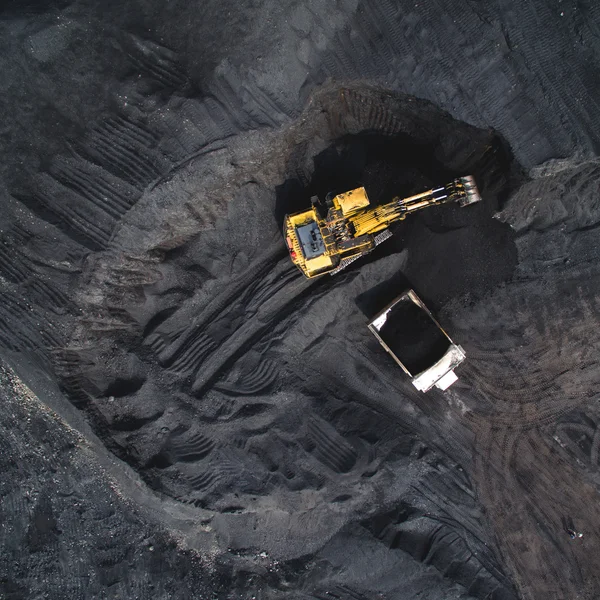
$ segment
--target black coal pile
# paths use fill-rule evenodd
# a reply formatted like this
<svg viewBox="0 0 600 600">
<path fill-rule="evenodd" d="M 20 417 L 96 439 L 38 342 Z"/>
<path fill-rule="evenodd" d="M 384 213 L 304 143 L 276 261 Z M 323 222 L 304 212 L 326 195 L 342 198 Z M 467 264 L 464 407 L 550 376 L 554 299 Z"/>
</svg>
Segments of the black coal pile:
<svg viewBox="0 0 600 600">
<path fill-rule="evenodd" d="M 595 103 L 598 10 L 590 5 L 505 6 L 453 3 L 443 7 L 382 3 L 193 5 L 107 4 L 102 10 L 82 2 L 10 4 L 0 12 L 4 52 L 0 252 L 1 512 L 0 596 L 8 598 L 433 598 L 597 598 L 598 460 L 598 237 L 600 174 Z M 311 197 L 365 185 L 374 204 L 424 190 L 468 173 L 476 177 L 484 202 L 464 208 L 447 205 L 426 210 L 394 225 L 392 238 L 337 276 L 306 280 L 291 263 L 281 233 L 283 215 L 308 207 Z M 368 320 L 408 287 L 413 287 L 468 356 L 450 390 L 419 393 L 367 329 Z M 540 39 L 540 30 L 556 34 L 553 43 Z"/>
</svg>

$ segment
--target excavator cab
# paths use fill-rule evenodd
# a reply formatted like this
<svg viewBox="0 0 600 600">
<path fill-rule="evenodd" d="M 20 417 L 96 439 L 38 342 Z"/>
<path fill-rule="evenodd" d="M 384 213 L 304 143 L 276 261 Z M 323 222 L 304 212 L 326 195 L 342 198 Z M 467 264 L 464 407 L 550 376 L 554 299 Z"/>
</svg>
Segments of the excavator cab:
<svg viewBox="0 0 600 600">
<path fill-rule="evenodd" d="M 300 243 L 302 253 L 306 259 L 310 260 L 321 256 L 326 253 L 326 249 L 317 221 L 310 221 L 296 228 L 296 233 Z"/>
</svg>

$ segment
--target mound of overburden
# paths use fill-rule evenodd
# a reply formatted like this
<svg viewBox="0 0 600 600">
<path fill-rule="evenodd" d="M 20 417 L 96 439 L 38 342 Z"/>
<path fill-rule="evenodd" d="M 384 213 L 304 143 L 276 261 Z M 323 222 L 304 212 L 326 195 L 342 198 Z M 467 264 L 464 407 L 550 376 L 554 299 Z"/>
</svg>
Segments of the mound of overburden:
<svg viewBox="0 0 600 600">
<path fill-rule="evenodd" d="M 34 3 L 25 17 L 7 8 L 5 29 L 27 43 L 29 69 L 44 74 L 50 109 L 42 131 L 39 109 L 13 102 L 36 133 L 3 166 L 0 260 L 1 453 L 0 512 L 0 597 L 46 597 L 242 598 L 438 599 L 594 598 L 599 588 L 593 532 L 600 527 L 596 391 L 599 385 L 598 240 L 600 167 L 593 155 L 594 139 L 542 133 L 555 116 L 524 112 L 522 127 L 532 146 L 515 139 L 520 125 L 508 119 L 524 107 L 523 94 L 499 106 L 478 96 L 472 105 L 494 107 L 494 119 L 469 114 L 465 93 L 450 86 L 449 64 L 439 59 L 440 103 L 397 91 L 419 91 L 384 77 L 362 42 L 336 19 L 293 6 L 294 51 L 282 45 L 307 67 L 276 70 L 277 55 L 266 55 L 273 81 L 241 67 L 243 52 L 263 57 L 259 27 L 228 49 L 232 58 L 170 49 L 134 34 L 113 31 L 114 69 L 97 70 L 76 90 L 83 114 L 75 118 L 61 82 L 61 60 L 81 68 L 81 7 L 60 4 L 56 24 Z M 374 204 L 417 193 L 467 174 L 475 176 L 484 202 L 464 208 L 451 205 L 428 209 L 394 225 L 391 239 L 338 275 L 306 280 L 290 261 L 281 231 L 284 214 L 308 208 L 310 197 L 365 186 Z M 407 288 L 414 288 L 467 356 L 451 389 L 420 394 L 367 329 L 368 320 Z M 382 24 L 377 42 L 398 73 L 419 75 L 410 53 L 398 54 L 411 13 L 384 18 L 370 4 L 362 21 Z M 464 70 L 502 65 L 493 46 L 480 55 L 467 51 Z M 86 103 L 103 79 L 111 82 L 117 102 Z M 275 95 L 270 85 L 282 77 L 297 83 L 294 93 Z M 580 156 L 530 168 L 555 154 L 552 144 Z M 517 38 L 489 29 L 482 17 L 479 28 L 491 39 L 500 34 L 511 49 Z M 495 90 L 510 89 L 511 74 L 497 67 Z M 314 30 L 328 22 L 331 44 L 325 48 Z M 427 31 L 427 14 L 410 26 Z M 212 84 L 199 64 L 219 74 Z M 275 27 L 273 40 L 292 40 Z M 422 69 L 434 64 L 425 52 Z"/>
</svg>

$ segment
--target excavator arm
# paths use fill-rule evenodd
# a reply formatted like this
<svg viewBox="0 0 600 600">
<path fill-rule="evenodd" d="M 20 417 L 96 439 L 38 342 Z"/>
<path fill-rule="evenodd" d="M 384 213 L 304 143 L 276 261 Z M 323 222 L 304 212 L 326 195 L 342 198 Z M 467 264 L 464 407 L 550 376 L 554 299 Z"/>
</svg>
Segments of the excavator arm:
<svg viewBox="0 0 600 600">
<path fill-rule="evenodd" d="M 387 227 L 394 222 L 405 219 L 408 214 L 424 209 L 431 206 L 454 202 L 464 206 L 480 201 L 481 199 L 474 180 L 473 176 L 466 176 L 455 180 L 444 186 L 426 191 L 406 198 L 396 197 L 389 203 L 382 206 L 364 210 L 348 217 L 355 227 L 357 236 L 370 233 L 375 233 Z"/>
</svg>

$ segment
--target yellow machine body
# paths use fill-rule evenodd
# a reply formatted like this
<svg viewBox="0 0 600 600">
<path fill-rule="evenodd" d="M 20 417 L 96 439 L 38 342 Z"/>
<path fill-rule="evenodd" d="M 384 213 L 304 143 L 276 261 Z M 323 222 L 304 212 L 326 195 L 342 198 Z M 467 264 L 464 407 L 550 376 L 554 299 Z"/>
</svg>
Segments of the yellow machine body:
<svg viewBox="0 0 600 600">
<path fill-rule="evenodd" d="M 361 187 L 326 199 L 324 206 L 314 199 L 311 208 L 285 217 L 284 234 L 292 261 L 309 279 L 327 273 L 335 274 L 350 263 L 373 250 L 377 244 L 391 236 L 388 228 L 390 224 L 404 219 L 408 214 L 427 207 L 452 202 L 465 206 L 481 201 L 473 176 L 466 176 L 454 180 L 445 186 L 433 189 L 405 198 L 394 198 L 391 202 L 375 207 L 371 205 L 365 188 Z"/>
</svg>

